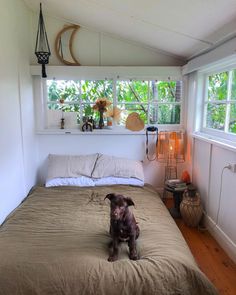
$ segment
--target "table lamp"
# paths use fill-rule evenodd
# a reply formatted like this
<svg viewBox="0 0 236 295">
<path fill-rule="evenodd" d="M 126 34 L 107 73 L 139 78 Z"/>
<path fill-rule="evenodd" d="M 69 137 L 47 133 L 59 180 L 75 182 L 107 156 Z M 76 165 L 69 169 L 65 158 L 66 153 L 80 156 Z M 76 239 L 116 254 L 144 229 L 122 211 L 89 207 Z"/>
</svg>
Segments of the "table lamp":
<svg viewBox="0 0 236 295">
<path fill-rule="evenodd" d="M 177 177 L 177 163 L 184 162 L 184 131 L 160 131 L 158 137 L 157 158 L 158 161 L 161 162 L 166 163 L 165 170 L 165 177 L 164 181 L 168 180 L 169 179 L 176 179 Z"/>
</svg>

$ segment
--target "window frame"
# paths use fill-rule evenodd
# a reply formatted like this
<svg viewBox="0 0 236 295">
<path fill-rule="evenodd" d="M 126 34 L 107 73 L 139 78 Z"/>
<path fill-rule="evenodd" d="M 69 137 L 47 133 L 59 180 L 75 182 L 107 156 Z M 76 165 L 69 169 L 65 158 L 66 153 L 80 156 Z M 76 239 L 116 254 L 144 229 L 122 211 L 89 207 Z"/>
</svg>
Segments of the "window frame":
<svg viewBox="0 0 236 295">
<path fill-rule="evenodd" d="M 150 97 L 150 90 L 152 79 L 144 79 L 147 84 L 148 88 L 147 97 L 147 102 L 130 101 L 128 102 L 124 101 L 118 102 L 117 89 L 118 85 L 117 84 L 118 81 L 144 81 L 143 79 L 122 79 L 122 77 L 118 79 L 108 79 L 112 82 L 113 93 L 112 106 L 122 105 L 126 106 L 127 105 L 142 105 L 146 106 L 147 110 L 147 123 L 144 125 L 161 125 L 165 126 L 170 125 L 177 126 L 181 125 L 181 121 L 183 101 L 183 93 L 181 96 L 179 102 L 173 101 L 175 102 L 165 101 L 166 102 L 159 101 L 153 102 Z M 158 113 L 159 107 L 163 105 L 180 106 L 180 122 L 171 124 L 171 123 L 162 124 L 156 123 L 150 123 L 150 107 L 156 107 Z M 79 109 L 80 119 L 83 115 L 83 106 L 86 105 L 94 104 L 93 100 L 84 102 L 80 97 L 82 95 L 81 86 L 81 81 L 105 81 L 106 79 L 85 79 L 83 80 L 77 80 L 80 82 L 79 89 L 78 100 L 68 101 L 65 100 L 64 104 L 69 105 L 78 105 Z M 45 104 L 47 108 L 45 111 L 49 110 L 48 105 L 52 104 L 53 105 L 58 105 L 60 101 L 52 101 L 48 100 L 48 92 L 47 81 L 52 79 L 45 79 L 43 82 L 44 94 Z M 157 82 L 171 82 L 169 81 L 178 82 L 175 80 L 165 79 L 167 80 L 154 80 Z M 184 82 L 181 80 L 182 84 Z M 116 89 L 115 91 L 114 93 L 114 89 Z M 62 79 L 58 80 L 59 81 Z"/>
<path fill-rule="evenodd" d="M 34 85 L 34 94 L 36 102 L 36 131 L 39 133 L 66 133 L 67 128 L 63 130 L 47 127 L 47 89 L 46 80 L 51 80 L 55 78 L 57 80 L 102 80 L 104 79 L 113 80 L 113 91 L 114 95 L 113 100 L 114 105 L 118 103 L 116 88 L 116 80 L 146 80 L 150 81 L 154 80 L 163 81 L 182 81 L 182 89 L 181 102 L 170 102 L 171 105 L 179 104 L 181 109 L 180 118 L 180 124 L 146 124 L 146 126 L 151 125 L 158 126 L 159 130 L 180 130 L 184 129 L 185 107 L 186 102 L 185 98 L 186 94 L 186 80 L 182 75 L 181 67 L 177 66 L 157 67 L 156 66 L 150 67 L 93 67 L 82 66 L 78 67 L 62 66 L 47 66 L 47 79 L 41 79 L 41 70 L 40 66 L 31 66 L 31 73 L 33 77 Z M 124 130 L 127 133 L 124 126 L 117 126 L 109 131 L 109 134 L 120 132 L 116 129 Z M 71 133 L 81 133 L 79 123 L 77 130 L 73 129 Z M 166 102 L 160 102 L 157 104 L 169 104 Z M 130 131 L 130 133 L 136 133 L 131 131 Z"/>
<path fill-rule="evenodd" d="M 209 68 L 205 70 L 199 71 L 200 75 L 201 78 L 201 74 L 203 78 L 202 89 L 202 97 L 201 120 L 201 124 L 200 128 L 201 132 L 205 133 L 206 134 L 211 135 L 217 138 L 234 142 L 236 141 L 236 134 L 233 133 L 228 131 L 229 127 L 228 125 L 229 121 L 230 117 L 229 119 L 230 114 L 229 109 L 230 104 L 235 103 L 236 105 L 236 100 L 229 100 L 229 94 L 231 90 L 228 86 L 233 84 L 229 84 L 229 81 L 230 77 L 227 82 L 227 96 L 226 100 L 219 100 L 209 101 L 208 98 L 208 77 L 212 75 L 217 74 L 224 72 L 229 72 L 233 70 L 236 70 L 236 63 L 231 63 L 230 65 L 226 63 L 225 65 L 217 65 L 211 68 Z M 207 106 L 209 103 L 213 105 L 216 104 L 224 104 L 226 107 L 225 125 L 224 130 L 220 130 L 206 126 Z"/>
<path fill-rule="evenodd" d="M 146 126 L 150 125 L 159 126 L 182 126 L 183 124 L 183 116 L 184 96 L 184 79 L 177 79 L 179 80 L 174 79 L 170 79 L 169 77 L 165 79 L 141 79 L 143 78 L 135 79 L 131 79 L 133 78 L 127 79 L 122 78 L 124 77 L 119 77 L 119 79 L 116 79 L 115 84 L 116 91 L 114 101 L 116 102 L 116 106 L 117 104 L 132 105 L 139 105 L 143 104 L 147 106 L 148 114 L 147 113 L 147 118 L 148 124 L 147 122 Z M 117 96 L 117 86 L 116 82 L 118 81 L 144 81 L 148 82 L 147 102 L 143 103 L 139 102 L 119 102 Z M 173 82 L 181 81 L 182 83 L 182 93 L 180 102 L 160 102 L 162 101 L 152 102 L 152 101 L 150 97 L 150 91 L 151 85 L 150 85 L 152 81 L 159 82 L 157 81 L 164 82 L 168 82 L 175 81 Z M 164 124 L 154 123 L 150 122 L 150 107 L 152 106 L 156 106 L 157 108 L 157 113 L 160 105 L 171 105 L 175 106 L 179 105 L 180 107 L 180 121 L 179 123 L 169 124 L 171 123 Z"/>
</svg>

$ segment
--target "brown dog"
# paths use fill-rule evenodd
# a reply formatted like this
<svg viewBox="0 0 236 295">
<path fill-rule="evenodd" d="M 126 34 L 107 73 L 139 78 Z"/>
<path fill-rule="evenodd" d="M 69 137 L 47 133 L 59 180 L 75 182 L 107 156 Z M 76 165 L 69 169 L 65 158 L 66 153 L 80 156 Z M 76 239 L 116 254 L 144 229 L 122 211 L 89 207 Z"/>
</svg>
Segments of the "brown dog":
<svg viewBox="0 0 236 295">
<path fill-rule="evenodd" d="M 134 203 L 131 198 L 116 194 L 108 194 L 104 200 L 107 198 L 111 201 L 110 208 L 111 208 L 110 215 L 110 234 L 112 238 L 112 242 L 111 244 L 112 248 L 112 252 L 109 257 L 107 261 L 114 261 L 118 259 L 118 247 L 120 242 L 128 242 L 129 250 L 130 254 L 129 255 L 130 259 L 137 260 L 138 258 L 136 246 L 136 239 L 138 238 L 140 230 L 136 222 L 133 214 L 128 207 L 134 205 Z"/>
</svg>

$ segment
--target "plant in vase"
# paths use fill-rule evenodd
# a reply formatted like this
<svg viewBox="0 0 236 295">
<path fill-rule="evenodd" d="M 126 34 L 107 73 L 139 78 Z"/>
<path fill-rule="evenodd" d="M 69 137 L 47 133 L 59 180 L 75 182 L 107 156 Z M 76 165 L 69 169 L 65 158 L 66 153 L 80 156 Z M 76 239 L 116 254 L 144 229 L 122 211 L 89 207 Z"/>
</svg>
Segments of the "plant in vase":
<svg viewBox="0 0 236 295">
<path fill-rule="evenodd" d="M 108 107 L 111 105 L 111 101 L 110 101 L 106 98 L 101 98 L 97 99 L 94 106 L 93 105 L 93 109 L 99 112 L 99 127 L 101 130 L 104 126 L 104 123 L 103 116 L 105 112 L 106 112 Z"/>
<path fill-rule="evenodd" d="M 64 129 L 65 128 L 65 124 L 64 111 L 64 106 L 65 98 L 63 94 L 59 99 L 60 106 L 61 112 L 61 118 L 60 125 L 60 129 Z"/>
</svg>

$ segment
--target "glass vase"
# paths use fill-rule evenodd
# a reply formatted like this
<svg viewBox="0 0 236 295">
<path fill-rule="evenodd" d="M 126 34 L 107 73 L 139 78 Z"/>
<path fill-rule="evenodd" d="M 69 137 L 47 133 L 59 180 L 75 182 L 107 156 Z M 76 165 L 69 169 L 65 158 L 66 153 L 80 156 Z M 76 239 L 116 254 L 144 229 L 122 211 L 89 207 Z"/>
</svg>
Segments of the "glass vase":
<svg viewBox="0 0 236 295">
<path fill-rule="evenodd" d="M 104 126 L 104 120 L 103 115 L 104 111 L 99 111 L 99 129 L 102 129 Z"/>
</svg>

